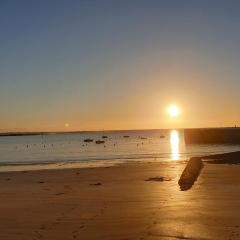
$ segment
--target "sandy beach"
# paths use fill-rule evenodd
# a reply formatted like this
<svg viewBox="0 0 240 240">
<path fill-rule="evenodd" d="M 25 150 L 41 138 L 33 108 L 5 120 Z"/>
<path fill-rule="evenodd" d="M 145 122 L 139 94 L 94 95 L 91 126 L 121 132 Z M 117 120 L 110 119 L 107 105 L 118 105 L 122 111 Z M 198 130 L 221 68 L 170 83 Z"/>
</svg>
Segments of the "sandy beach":
<svg viewBox="0 0 240 240">
<path fill-rule="evenodd" d="M 186 164 L 184 163 L 170 162 L 172 163 L 130 163 L 111 167 L 76 169 L 31 171 L 25 172 L 0 172 L 0 239 L 8 240 L 49 239 L 80 239 L 93 240 L 98 239 L 111 240 L 176 239 L 240 239 L 240 217 L 239 213 L 240 205 L 239 199 L 240 195 L 240 166 L 230 165 L 205 164 L 201 174 L 192 188 L 187 191 L 179 191 L 178 180 Z M 158 176 L 165 177 L 163 181 L 146 181 L 147 179 Z"/>
</svg>

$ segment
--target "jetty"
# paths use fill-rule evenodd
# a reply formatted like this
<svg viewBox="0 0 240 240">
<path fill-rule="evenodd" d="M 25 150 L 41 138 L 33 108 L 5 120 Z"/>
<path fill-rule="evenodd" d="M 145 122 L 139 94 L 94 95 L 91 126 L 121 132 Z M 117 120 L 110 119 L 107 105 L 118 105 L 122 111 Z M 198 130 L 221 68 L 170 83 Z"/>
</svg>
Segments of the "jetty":
<svg viewBox="0 0 240 240">
<path fill-rule="evenodd" d="M 233 128 L 214 128 L 184 129 L 184 133 L 185 143 L 188 144 L 240 144 L 240 128 L 235 127 Z"/>
</svg>

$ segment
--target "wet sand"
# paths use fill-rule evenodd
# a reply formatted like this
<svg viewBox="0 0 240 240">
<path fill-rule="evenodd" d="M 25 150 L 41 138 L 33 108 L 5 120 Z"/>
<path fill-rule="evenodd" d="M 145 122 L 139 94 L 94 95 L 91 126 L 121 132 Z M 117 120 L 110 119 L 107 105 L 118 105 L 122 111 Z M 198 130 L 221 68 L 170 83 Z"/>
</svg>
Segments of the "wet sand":
<svg viewBox="0 0 240 240">
<path fill-rule="evenodd" d="M 173 163 L 133 163 L 110 167 L 81 169 L 49 170 L 22 172 L 12 172 L 0 173 L 0 239 L 9 240 L 48 239 L 70 239 L 93 240 L 97 239 L 112 240 L 119 240 L 194 239 L 240 239 L 240 165 L 206 164 L 193 187 L 187 191 L 180 191 L 178 181 L 185 166 L 184 163 L 171 162 Z"/>
</svg>

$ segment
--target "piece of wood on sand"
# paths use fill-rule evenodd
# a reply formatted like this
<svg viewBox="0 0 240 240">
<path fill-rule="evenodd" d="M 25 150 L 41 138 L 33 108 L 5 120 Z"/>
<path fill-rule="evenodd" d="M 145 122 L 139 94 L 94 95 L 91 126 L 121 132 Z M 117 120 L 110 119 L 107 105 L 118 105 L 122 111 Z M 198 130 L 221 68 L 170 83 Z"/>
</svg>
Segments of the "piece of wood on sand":
<svg viewBox="0 0 240 240">
<path fill-rule="evenodd" d="M 180 187 L 181 191 L 185 191 L 190 189 L 193 185 L 194 183 L 197 179 L 200 174 L 201 171 L 204 166 L 203 162 L 202 162 L 201 158 L 197 157 L 193 157 L 188 161 L 187 165 L 182 173 L 178 183 Z"/>
</svg>

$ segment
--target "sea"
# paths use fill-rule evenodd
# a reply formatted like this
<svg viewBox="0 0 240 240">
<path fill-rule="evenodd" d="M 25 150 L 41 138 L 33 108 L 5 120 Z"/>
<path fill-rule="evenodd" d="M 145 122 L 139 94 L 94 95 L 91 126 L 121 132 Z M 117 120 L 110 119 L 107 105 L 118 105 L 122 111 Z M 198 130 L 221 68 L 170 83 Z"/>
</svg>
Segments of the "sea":
<svg viewBox="0 0 240 240">
<path fill-rule="evenodd" d="M 187 160 L 193 156 L 199 156 L 236 151 L 240 151 L 240 145 L 208 144 L 185 144 L 183 130 L 163 130 L 146 130 L 114 131 L 85 132 L 63 133 L 56 133 L 35 135 L 15 136 L 4 136 L 0 137 L 0 170 L 17 169 L 24 170 L 23 166 L 28 169 L 34 166 L 35 169 L 52 167 L 56 166 L 61 167 L 70 167 L 76 163 L 78 167 L 87 166 L 102 166 L 118 164 L 124 162 L 135 161 L 142 162 L 146 161 L 155 162 L 159 162 L 180 161 Z M 92 139 L 92 142 L 83 142 L 87 139 Z M 99 144 L 95 142 L 99 140 L 103 142 Z"/>
</svg>

